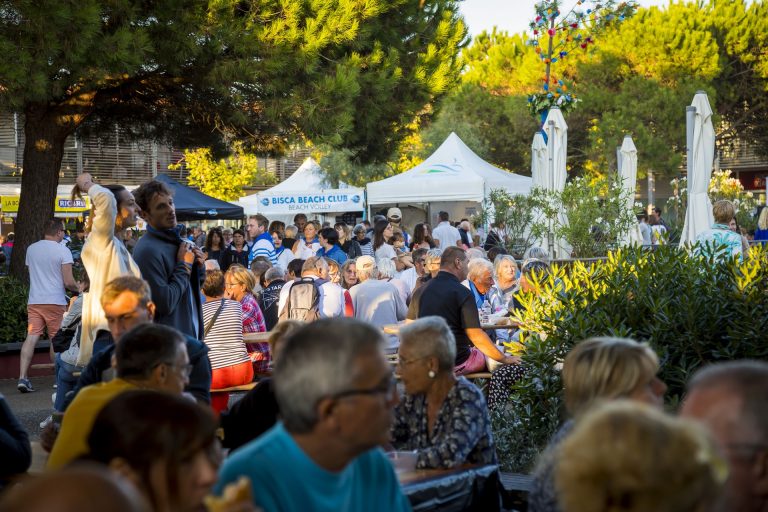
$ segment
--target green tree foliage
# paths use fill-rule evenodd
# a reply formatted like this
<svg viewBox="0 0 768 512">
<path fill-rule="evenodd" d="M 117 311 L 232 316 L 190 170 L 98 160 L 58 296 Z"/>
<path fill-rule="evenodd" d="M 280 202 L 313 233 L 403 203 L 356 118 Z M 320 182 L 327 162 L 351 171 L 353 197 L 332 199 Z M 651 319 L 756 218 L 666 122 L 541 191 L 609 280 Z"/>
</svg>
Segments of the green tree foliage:
<svg viewBox="0 0 768 512">
<path fill-rule="evenodd" d="M 738 139 L 754 145 L 760 152 L 768 154 L 768 57 L 764 51 L 768 36 L 768 3 L 718 0 L 707 2 L 675 2 L 663 7 L 642 8 L 621 23 L 602 32 L 592 53 L 572 53 L 553 67 L 556 79 L 573 84 L 573 90 L 581 101 L 566 117 L 569 127 L 569 165 L 576 173 L 605 174 L 616 169 L 616 149 L 625 134 L 631 134 L 638 148 L 638 178 L 644 177 L 649 170 L 669 178 L 678 174 L 683 159 L 685 140 L 685 109 L 697 90 L 706 90 L 714 111 L 719 148 L 724 148 Z M 466 62 L 463 80 L 478 87 L 471 102 L 464 102 L 458 112 L 451 108 L 457 97 L 468 92 L 462 90 L 446 99 L 433 124 L 457 127 L 457 133 L 472 141 L 470 133 L 458 133 L 473 115 L 471 104 L 485 105 L 478 97 L 484 95 L 492 102 L 529 95 L 541 88 L 544 76 L 541 57 L 529 43 L 528 35 L 513 35 L 495 31 L 479 35 L 463 54 Z M 510 130 L 511 121 L 490 117 L 487 130 L 505 137 L 505 147 L 518 148 L 529 146 L 534 132 Z M 520 168 L 493 154 L 483 153 L 484 158 L 518 172 L 529 166 L 525 156 Z M 475 137 L 477 147 L 483 152 L 482 138 Z"/>
<path fill-rule="evenodd" d="M 188 170 L 188 184 L 197 187 L 205 194 L 227 201 L 237 200 L 243 195 L 242 191 L 244 186 L 266 186 L 275 184 L 278 180 L 274 173 L 258 167 L 258 158 L 254 154 L 246 152 L 237 144 L 231 156 L 217 160 L 213 159 L 211 148 L 200 148 L 193 150 L 185 150 L 183 161 L 168 167 L 173 170 L 179 169 L 183 164 Z"/>
<path fill-rule="evenodd" d="M 567 267 L 553 267 L 552 272 L 538 283 L 539 294 L 530 293 L 521 298 L 522 308 L 514 318 L 521 323 L 523 362 L 529 370 L 522 381 L 514 385 L 508 406 L 493 419 L 497 450 L 503 470 L 527 472 L 563 418 L 561 373 L 558 365 L 576 343 L 593 336 L 622 336 L 649 343 L 661 360 L 660 377 L 669 387 L 666 398 L 669 404 L 676 404 L 683 395 L 685 384 L 696 370 L 707 363 L 744 358 L 768 359 L 768 346 L 764 341 L 768 320 L 768 296 L 764 292 L 768 283 L 768 252 L 760 248 L 751 248 L 750 255 L 742 264 L 736 259 L 695 256 L 671 246 L 662 246 L 652 252 L 634 248 L 610 253 L 607 260 L 587 265 L 579 262 Z"/>
<path fill-rule="evenodd" d="M 24 113 L 25 141 L 21 198 L 12 272 L 22 275 L 26 245 L 40 237 L 40 226 L 51 214 L 65 139 L 76 130 L 99 132 L 118 123 L 138 136 L 169 140 L 183 146 L 201 147 L 243 139 L 248 150 L 281 151 L 293 137 L 304 136 L 314 141 L 348 148 L 360 162 L 382 159 L 391 153 L 404 134 L 397 129 L 454 86 L 460 66 L 458 54 L 467 34 L 454 0 L 319 0 L 314 2 L 266 0 L 166 0 L 155 2 L 132 0 L 62 2 L 51 0 L 5 0 L 0 8 L 0 109 Z"/>
<path fill-rule="evenodd" d="M 433 152 L 453 131 L 480 156 L 500 167 L 524 174 L 530 174 L 530 146 L 538 123 L 527 114 L 526 97 L 490 94 L 480 86 L 469 83 L 463 86 L 443 101 L 440 113 L 432 124 L 421 133 L 427 147 Z"/>
</svg>

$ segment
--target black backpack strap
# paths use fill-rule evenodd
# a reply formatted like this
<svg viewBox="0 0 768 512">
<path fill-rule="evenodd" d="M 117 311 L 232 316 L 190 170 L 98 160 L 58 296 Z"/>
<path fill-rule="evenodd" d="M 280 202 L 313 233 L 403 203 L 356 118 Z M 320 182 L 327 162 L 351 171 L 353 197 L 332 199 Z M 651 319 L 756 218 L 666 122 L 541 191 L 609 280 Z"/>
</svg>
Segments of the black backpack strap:
<svg viewBox="0 0 768 512">
<path fill-rule="evenodd" d="M 203 338 L 207 337 L 208 334 L 223 309 L 226 300 L 222 298 L 219 307 L 215 313 L 211 320 L 204 330 Z"/>
</svg>

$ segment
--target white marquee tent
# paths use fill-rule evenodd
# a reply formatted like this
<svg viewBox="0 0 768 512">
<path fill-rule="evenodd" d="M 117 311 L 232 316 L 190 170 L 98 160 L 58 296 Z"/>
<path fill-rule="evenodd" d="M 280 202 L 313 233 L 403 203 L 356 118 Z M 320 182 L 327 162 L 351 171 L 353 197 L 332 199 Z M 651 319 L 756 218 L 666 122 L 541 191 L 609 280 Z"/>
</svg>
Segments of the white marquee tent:
<svg viewBox="0 0 768 512">
<path fill-rule="evenodd" d="M 401 174 L 366 185 L 368 205 L 404 203 L 413 202 L 418 203 L 460 201 L 482 202 L 492 189 L 504 189 L 513 194 L 529 194 L 532 184 L 532 179 L 505 171 L 486 162 L 472 151 L 455 133 L 451 133 L 436 151 L 421 164 Z"/>
</svg>

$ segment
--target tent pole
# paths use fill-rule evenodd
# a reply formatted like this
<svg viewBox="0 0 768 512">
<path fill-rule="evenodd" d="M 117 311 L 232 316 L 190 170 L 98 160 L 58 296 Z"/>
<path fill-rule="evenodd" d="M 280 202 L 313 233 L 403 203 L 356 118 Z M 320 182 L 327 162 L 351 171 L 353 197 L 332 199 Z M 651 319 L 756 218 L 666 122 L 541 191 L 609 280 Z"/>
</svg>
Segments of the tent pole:
<svg viewBox="0 0 768 512">
<path fill-rule="evenodd" d="M 555 141 L 554 143 L 555 127 L 555 122 L 551 119 L 548 123 L 548 129 L 549 163 L 549 186 L 551 186 L 551 191 L 555 191 L 555 180 L 554 157 Z M 553 220 L 550 216 L 548 220 L 548 248 L 550 257 L 555 258 L 555 253 L 554 251 L 555 245 L 554 237 L 552 232 L 553 228 Z"/>
<path fill-rule="evenodd" d="M 692 159 L 693 151 L 694 129 L 696 113 L 696 107 L 691 105 L 686 107 L 686 152 L 687 186 L 688 199 L 690 202 L 690 193 L 692 178 L 692 169 L 693 163 Z"/>
</svg>

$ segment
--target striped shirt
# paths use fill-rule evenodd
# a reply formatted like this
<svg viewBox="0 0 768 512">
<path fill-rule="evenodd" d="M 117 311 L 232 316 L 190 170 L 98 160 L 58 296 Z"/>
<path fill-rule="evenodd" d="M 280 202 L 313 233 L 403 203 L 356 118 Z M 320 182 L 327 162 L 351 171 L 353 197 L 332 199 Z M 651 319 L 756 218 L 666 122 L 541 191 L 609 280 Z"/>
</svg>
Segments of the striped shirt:
<svg viewBox="0 0 768 512">
<path fill-rule="evenodd" d="M 267 233 L 263 233 L 256 238 L 253 243 L 250 250 L 248 262 L 249 266 L 256 257 L 261 256 L 267 257 L 274 267 L 277 263 L 277 257 L 273 241 L 271 235 Z"/>
<path fill-rule="evenodd" d="M 204 340 L 209 349 L 208 355 L 212 370 L 239 364 L 250 359 L 243 340 L 243 317 L 242 308 L 239 302 L 225 299 L 223 308 Z M 203 303 L 203 314 L 204 326 L 208 326 L 221 304 L 220 300 Z"/>
</svg>

